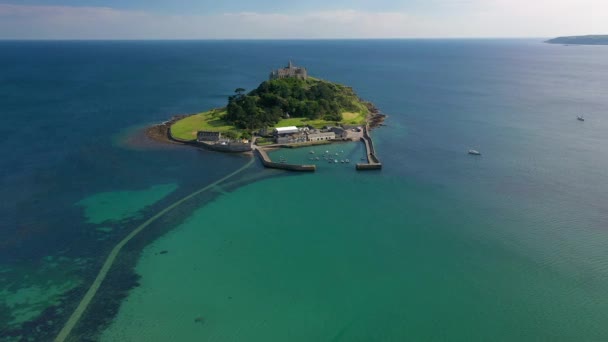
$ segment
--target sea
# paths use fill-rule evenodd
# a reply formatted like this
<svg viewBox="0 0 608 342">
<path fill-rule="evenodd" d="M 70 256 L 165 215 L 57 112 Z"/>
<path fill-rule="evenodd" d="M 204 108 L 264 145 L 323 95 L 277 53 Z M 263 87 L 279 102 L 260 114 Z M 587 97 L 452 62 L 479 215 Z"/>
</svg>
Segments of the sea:
<svg viewBox="0 0 608 342">
<path fill-rule="evenodd" d="M 0 41 L 0 341 L 52 341 L 58 336 L 115 246 L 149 219 L 157 217 L 121 249 L 95 295 L 71 331 L 66 341 L 607 341 L 608 332 L 608 46 L 568 46 L 545 44 L 542 39 L 426 40 L 116 41 Z M 316 173 L 294 173 L 266 169 L 250 155 L 225 154 L 151 141 L 141 131 L 172 116 L 222 107 L 236 88 L 254 89 L 274 70 L 290 61 L 307 68 L 310 75 L 353 87 L 360 97 L 374 103 L 387 117 L 384 125 L 371 132 L 383 170 L 360 172 L 353 166 L 365 155 L 362 143 L 356 142 L 272 152 L 272 156 L 296 163 L 317 163 Z M 350 163 L 309 160 L 327 153 Z M 468 155 L 469 148 L 481 151 L 481 156 Z"/>
</svg>

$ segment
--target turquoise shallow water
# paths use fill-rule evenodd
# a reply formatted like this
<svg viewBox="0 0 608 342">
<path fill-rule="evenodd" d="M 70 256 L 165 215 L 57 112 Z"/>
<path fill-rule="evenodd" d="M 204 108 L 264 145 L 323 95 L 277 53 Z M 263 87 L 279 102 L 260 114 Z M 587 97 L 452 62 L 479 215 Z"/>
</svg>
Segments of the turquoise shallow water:
<svg viewBox="0 0 608 342">
<path fill-rule="evenodd" d="M 512 246 L 495 231 L 506 230 L 514 223 L 481 218 L 467 203 L 444 189 L 388 177 L 381 173 L 357 173 L 351 168 L 261 181 L 239 189 L 198 210 L 183 224 L 145 249 L 136 270 L 142 277 L 141 286 L 132 291 L 113 324 L 102 336 L 102 341 L 177 340 L 265 341 L 358 340 L 400 341 L 405 340 L 510 340 L 549 338 L 577 339 L 582 328 L 596 336 L 604 336 L 605 289 L 593 281 L 584 285 L 570 273 L 528 255 L 525 246 Z M 511 220 L 528 223 L 527 217 L 511 212 Z M 552 262 L 558 263 L 561 257 L 550 256 Z M 591 307 L 602 310 L 586 311 Z"/>
<path fill-rule="evenodd" d="M 77 202 L 76 204 L 85 208 L 85 215 L 90 223 L 100 224 L 109 221 L 116 221 L 135 216 L 145 207 L 155 203 L 173 191 L 177 188 L 177 184 L 166 184 L 162 185 L 157 185 L 145 190 L 128 192 L 110 192 L 100 193 Z"/>
<path fill-rule="evenodd" d="M 562 47 L 526 40 L 411 41 L 135 42 L 0 42 L 0 106 L 14 127 L 27 124 L 28 129 L 3 131 L 2 190 L 10 200 L 0 203 L 0 340 L 52 340 L 93 278 L 110 249 L 136 226 L 175 201 L 245 164 L 250 158 L 146 143 L 125 147 L 125 130 L 181 112 L 192 112 L 221 105 L 237 85 L 250 89 L 267 77 L 268 70 L 292 58 L 316 76 L 347 84 L 390 116 L 387 125 L 372 132 L 384 167 L 381 172 L 359 173 L 353 169 L 364 150 L 356 143 L 312 148 L 317 156 L 330 149 L 337 159 L 350 158 L 351 164 L 330 164 L 322 159 L 315 174 L 286 174 L 256 166 L 178 208 L 126 246 L 94 302 L 75 330 L 75 340 L 132 341 L 179 340 L 256 341 L 549 340 L 608 340 L 608 255 L 604 252 L 608 241 L 608 125 L 606 92 L 608 51 L 605 47 Z M 312 162 L 309 148 L 272 152 L 292 162 Z M 465 153 L 472 147 L 484 154 L 478 159 Z M 575 121 L 578 113 L 585 113 L 585 123 Z"/>
</svg>

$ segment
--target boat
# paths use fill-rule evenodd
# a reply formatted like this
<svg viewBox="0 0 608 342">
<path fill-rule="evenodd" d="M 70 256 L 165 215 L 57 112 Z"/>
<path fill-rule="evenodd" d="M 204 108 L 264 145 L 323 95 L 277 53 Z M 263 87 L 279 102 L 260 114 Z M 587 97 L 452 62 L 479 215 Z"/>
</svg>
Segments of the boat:
<svg viewBox="0 0 608 342">
<path fill-rule="evenodd" d="M 337 163 L 338 163 L 338 160 L 336 159 L 332 162 Z"/>
<path fill-rule="evenodd" d="M 315 154 L 315 152 L 311 150 L 309 153 L 311 154 Z"/>
<path fill-rule="evenodd" d="M 344 163 L 345 161 L 344 160 L 340 160 L 340 163 Z"/>
<path fill-rule="evenodd" d="M 580 116 L 577 116 L 577 120 L 580 121 L 585 121 L 582 115 L 578 115 Z"/>
<path fill-rule="evenodd" d="M 482 154 L 478 151 L 473 149 L 470 149 L 468 152 L 468 154 L 475 155 L 480 155 Z"/>
<path fill-rule="evenodd" d="M 350 163 L 350 160 L 348 159 L 345 160 L 346 163 Z"/>
<path fill-rule="evenodd" d="M 320 160 L 320 158 L 318 157 L 316 157 L 315 160 Z"/>
</svg>

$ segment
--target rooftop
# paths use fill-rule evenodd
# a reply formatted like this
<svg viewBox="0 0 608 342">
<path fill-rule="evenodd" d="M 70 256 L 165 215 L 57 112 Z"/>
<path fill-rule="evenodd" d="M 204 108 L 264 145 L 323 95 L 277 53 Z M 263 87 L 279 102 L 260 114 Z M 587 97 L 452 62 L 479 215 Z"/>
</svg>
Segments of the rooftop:
<svg viewBox="0 0 608 342">
<path fill-rule="evenodd" d="M 278 127 L 273 130 L 278 133 L 290 133 L 297 132 L 299 131 L 297 127 L 295 126 L 288 126 L 286 127 Z"/>
</svg>

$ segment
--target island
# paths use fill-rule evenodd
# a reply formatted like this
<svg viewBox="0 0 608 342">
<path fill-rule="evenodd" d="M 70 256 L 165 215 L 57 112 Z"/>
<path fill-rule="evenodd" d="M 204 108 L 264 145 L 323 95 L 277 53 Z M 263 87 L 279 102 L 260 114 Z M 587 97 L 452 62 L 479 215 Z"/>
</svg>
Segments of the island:
<svg viewBox="0 0 608 342">
<path fill-rule="evenodd" d="M 286 67 L 271 71 L 268 79 L 249 92 L 242 88 L 235 89 L 234 94 L 228 97 L 226 106 L 195 114 L 183 115 L 175 115 L 169 120 L 147 129 L 147 135 L 155 140 L 196 146 L 222 152 L 257 152 L 266 167 L 277 168 L 298 171 L 315 171 L 315 165 L 291 165 L 284 162 L 274 163 L 268 156 L 265 150 L 271 148 L 290 148 L 349 141 L 363 141 L 367 150 L 367 163 L 357 164 L 357 169 L 381 169 L 381 164 L 376 156 L 369 131 L 374 128 L 382 125 L 386 115 L 382 114 L 372 103 L 360 99 L 351 87 L 309 76 L 306 68 L 295 66 L 290 60 Z"/>
<path fill-rule="evenodd" d="M 575 45 L 608 45 L 608 35 L 586 35 L 582 36 L 569 36 L 559 37 L 552 39 L 546 41 L 546 43 L 554 44 Z"/>
</svg>

